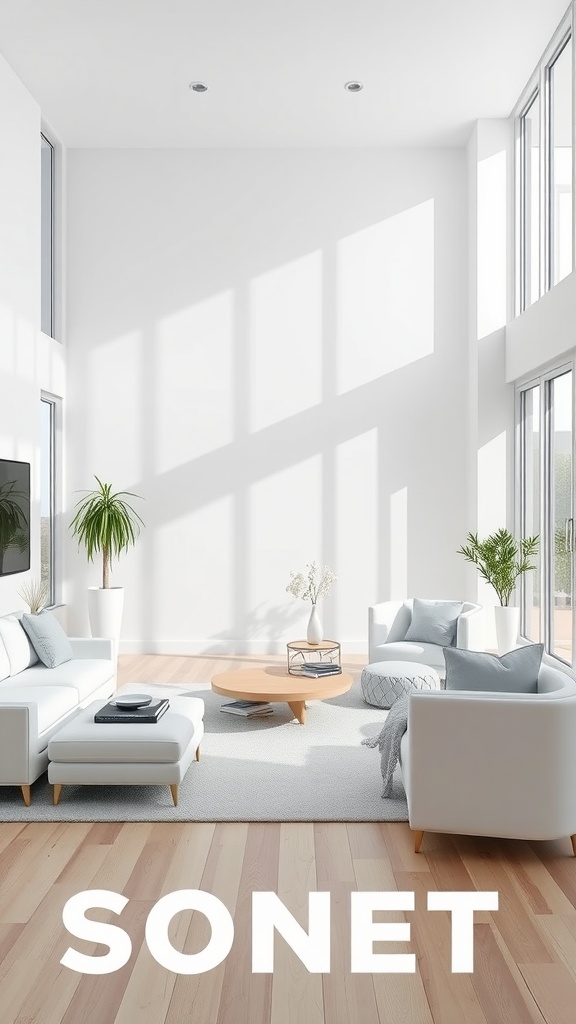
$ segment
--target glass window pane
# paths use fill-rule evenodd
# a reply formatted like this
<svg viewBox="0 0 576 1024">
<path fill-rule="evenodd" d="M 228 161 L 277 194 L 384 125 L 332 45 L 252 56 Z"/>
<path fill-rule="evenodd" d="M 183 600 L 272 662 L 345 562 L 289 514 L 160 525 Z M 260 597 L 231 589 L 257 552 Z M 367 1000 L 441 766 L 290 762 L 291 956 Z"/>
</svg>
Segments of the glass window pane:
<svg viewBox="0 0 576 1024">
<path fill-rule="evenodd" d="M 553 532 L 553 556 L 551 568 L 551 652 L 569 663 L 572 663 L 572 558 L 573 536 L 572 509 L 572 373 L 568 372 L 550 381 L 551 465 L 551 508 Z"/>
<path fill-rule="evenodd" d="M 522 392 L 522 415 L 523 456 L 522 477 L 522 536 L 540 535 L 540 452 L 541 444 L 540 421 L 540 385 Z M 523 577 L 522 604 L 522 634 L 534 642 L 541 642 L 540 589 L 541 572 L 540 565 L 541 553 L 536 560 L 538 568 L 533 572 L 528 573 Z"/>
<path fill-rule="evenodd" d="M 540 295 L 540 98 L 538 92 L 522 118 L 522 151 L 524 186 L 523 233 L 523 252 L 522 257 L 525 270 L 524 301 L 523 308 L 530 306 Z"/>
<path fill-rule="evenodd" d="M 552 284 L 556 284 L 572 271 L 572 45 L 570 39 L 550 68 L 550 94 L 551 108 L 550 141 L 551 150 L 550 157 L 551 174 L 550 193 Z"/>
<path fill-rule="evenodd" d="M 48 604 L 54 604 L 54 551 L 53 547 L 54 525 L 54 403 L 42 398 L 41 403 L 41 580 L 48 585 Z"/>
<path fill-rule="evenodd" d="M 53 167 L 54 163 L 52 146 L 45 137 L 41 134 L 41 329 L 43 333 L 53 337 Z"/>
</svg>

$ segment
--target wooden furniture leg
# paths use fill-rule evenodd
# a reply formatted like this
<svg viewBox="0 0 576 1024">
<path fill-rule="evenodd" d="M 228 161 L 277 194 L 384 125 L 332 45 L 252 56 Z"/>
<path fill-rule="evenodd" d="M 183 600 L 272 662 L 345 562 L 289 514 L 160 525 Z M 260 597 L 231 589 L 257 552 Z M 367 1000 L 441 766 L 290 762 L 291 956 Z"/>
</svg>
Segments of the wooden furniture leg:
<svg viewBox="0 0 576 1024">
<path fill-rule="evenodd" d="M 21 790 L 24 801 L 26 806 L 31 806 L 31 785 L 21 785 Z"/>
<path fill-rule="evenodd" d="M 571 840 L 574 856 L 576 856 L 576 834 L 573 834 L 570 838 Z"/>
<path fill-rule="evenodd" d="M 53 784 L 53 805 L 56 806 L 59 802 L 62 789 L 62 784 Z"/>
<path fill-rule="evenodd" d="M 173 801 L 174 806 L 177 806 L 178 802 L 178 784 L 171 784 L 170 789 Z"/>
<path fill-rule="evenodd" d="M 416 853 L 419 853 L 424 833 L 423 830 L 414 830 L 414 849 Z"/>
<path fill-rule="evenodd" d="M 290 708 L 297 719 L 301 725 L 305 725 L 306 711 L 306 706 L 305 701 L 294 701 L 292 702 L 288 702 Z"/>
<path fill-rule="evenodd" d="M 198 745 L 195 755 L 196 761 L 200 761 L 200 745 Z"/>
</svg>

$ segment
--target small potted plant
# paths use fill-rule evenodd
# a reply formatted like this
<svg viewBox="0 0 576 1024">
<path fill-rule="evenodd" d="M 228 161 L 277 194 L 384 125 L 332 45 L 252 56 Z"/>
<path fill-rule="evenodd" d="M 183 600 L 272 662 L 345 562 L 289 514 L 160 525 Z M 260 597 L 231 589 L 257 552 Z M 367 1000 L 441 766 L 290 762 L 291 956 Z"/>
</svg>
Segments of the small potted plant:
<svg viewBox="0 0 576 1024">
<path fill-rule="evenodd" d="M 499 654 L 503 654 L 515 647 L 519 631 L 519 608 L 509 604 L 518 579 L 522 575 L 537 568 L 530 560 L 537 553 L 539 540 L 538 536 L 523 537 L 518 542 L 507 529 L 501 528 L 481 542 L 476 533 L 468 533 L 465 544 L 457 551 L 471 563 L 475 565 L 481 577 L 495 589 L 501 606 L 494 608 L 498 650 Z"/>
<path fill-rule="evenodd" d="M 118 645 L 124 601 L 124 587 L 110 587 L 110 571 L 113 560 L 135 543 L 143 521 L 126 499 L 141 497 L 127 491 L 113 492 L 110 484 L 104 483 L 95 475 L 98 488 L 86 494 L 75 506 L 77 510 L 70 524 L 72 535 L 78 538 L 78 543 L 85 546 L 88 560 L 93 561 L 95 554 L 102 553 L 102 587 L 90 587 L 88 595 L 89 616 L 92 636 L 111 637 Z"/>
<path fill-rule="evenodd" d="M 338 578 L 326 565 L 321 570 L 315 561 L 306 565 L 304 570 L 298 573 L 290 572 L 290 581 L 285 590 L 294 596 L 306 601 L 310 601 L 312 605 L 307 631 L 307 640 L 310 645 L 319 645 L 323 639 L 323 632 L 322 625 L 317 612 L 317 602 L 326 595 L 333 584 Z"/>
</svg>

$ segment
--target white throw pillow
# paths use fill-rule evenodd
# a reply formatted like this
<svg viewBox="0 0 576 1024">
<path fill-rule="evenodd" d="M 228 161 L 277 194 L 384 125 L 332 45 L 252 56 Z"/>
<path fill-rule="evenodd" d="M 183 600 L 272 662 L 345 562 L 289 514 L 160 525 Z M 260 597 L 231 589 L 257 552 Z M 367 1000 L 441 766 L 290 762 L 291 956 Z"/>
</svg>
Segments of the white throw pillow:
<svg viewBox="0 0 576 1024">
<path fill-rule="evenodd" d="M 64 630 L 54 615 L 48 611 L 44 611 L 39 614 L 23 614 L 22 619 L 22 624 L 28 635 L 41 662 L 48 668 L 52 669 L 72 659 L 73 653 L 70 642 Z"/>
<path fill-rule="evenodd" d="M 22 626 L 19 616 L 14 613 L 0 618 L 0 637 L 6 650 L 10 666 L 10 676 L 14 676 L 38 661 L 38 657 L 27 635 Z"/>
</svg>

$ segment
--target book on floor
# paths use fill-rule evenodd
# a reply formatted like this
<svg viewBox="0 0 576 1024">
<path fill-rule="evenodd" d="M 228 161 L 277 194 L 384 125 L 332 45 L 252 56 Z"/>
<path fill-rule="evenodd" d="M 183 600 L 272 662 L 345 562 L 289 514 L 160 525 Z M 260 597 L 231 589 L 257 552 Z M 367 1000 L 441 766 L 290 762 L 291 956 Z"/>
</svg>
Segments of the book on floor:
<svg viewBox="0 0 576 1024">
<path fill-rule="evenodd" d="M 121 724 L 142 723 L 152 724 L 157 722 L 169 708 L 169 699 L 160 697 L 144 707 L 125 710 L 121 710 L 113 701 L 107 704 L 95 714 L 94 719 L 95 723 L 117 723 Z"/>
<path fill-rule="evenodd" d="M 273 709 L 269 703 L 265 702 L 256 702 L 245 700 L 239 700 L 220 705 L 220 711 L 245 717 L 261 717 L 272 713 Z"/>
</svg>

